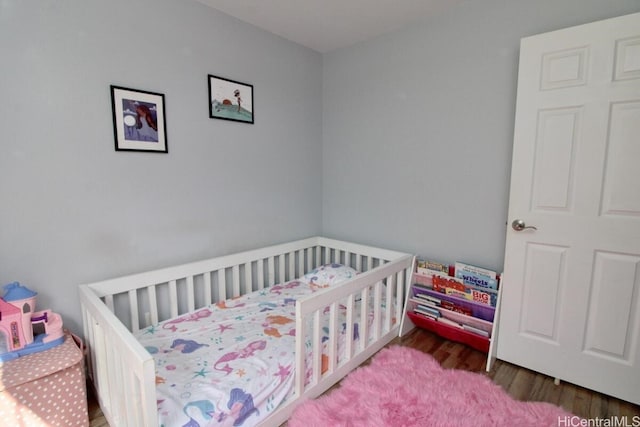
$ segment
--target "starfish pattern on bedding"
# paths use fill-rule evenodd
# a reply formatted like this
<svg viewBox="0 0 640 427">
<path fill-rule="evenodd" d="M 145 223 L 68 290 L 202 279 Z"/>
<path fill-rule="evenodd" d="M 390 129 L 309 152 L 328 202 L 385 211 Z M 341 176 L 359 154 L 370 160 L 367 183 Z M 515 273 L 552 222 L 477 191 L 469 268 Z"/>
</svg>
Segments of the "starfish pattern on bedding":
<svg viewBox="0 0 640 427">
<path fill-rule="evenodd" d="M 220 324 L 218 327 L 218 329 L 221 335 L 225 330 L 228 330 L 233 329 L 232 325 L 226 325 Z"/>
<path fill-rule="evenodd" d="M 278 368 L 278 372 L 273 375 L 275 376 L 279 376 L 280 378 L 280 383 L 282 384 L 286 378 L 290 373 L 290 365 L 286 366 L 286 367 L 279 364 L 278 363 L 279 370 Z"/>
<path fill-rule="evenodd" d="M 148 328 L 147 329 L 144 333 L 147 334 L 155 334 L 156 330 L 156 329 L 155 325 L 153 325 Z"/>
<path fill-rule="evenodd" d="M 203 368 L 199 371 L 194 372 L 194 374 L 195 374 L 193 378 L 196 378 L 200 376 L 204 378 L 207 376 L 205 375 L 209 373 L 212 371 L 206 371 L 206 368 Z"/>
</svg>

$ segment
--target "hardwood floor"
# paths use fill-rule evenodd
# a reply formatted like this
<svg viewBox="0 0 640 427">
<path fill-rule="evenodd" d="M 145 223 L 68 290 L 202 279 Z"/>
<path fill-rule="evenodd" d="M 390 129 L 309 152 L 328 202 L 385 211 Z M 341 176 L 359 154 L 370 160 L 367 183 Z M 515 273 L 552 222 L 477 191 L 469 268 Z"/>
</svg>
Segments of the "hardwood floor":
<svg viewBox="0 0 640 427">
<path fill-rule="evenodd" d="M 634 420 L 640 421 L 640 406 L 636 405 L 571 384 L 562 382 L 556 386 L 551 378 L 517 366 L 497 360 L 490 374 L 485 372 L 486 355 L 465 345 L 446 340 L 430 332 L 417 328 L 404 338 L 397 338 L 389 344 L 409 346 L 430 354 L 446 368 L 462 369 L 487 375 L 516 399 L 530 401 L 543 401 L 561 406 L 566 410 L 586 419 L 606 419 L 626 417 L 628 425 L 637 425 Z M 89 405 L 90 427 L 109 427 L 90 391 Z"/>
<path fill-rule="evenodd" d="M 93 391 L 92 386 L 89 381 L 87 385 L 88 397 L 88 412 L 90 424 L 89 423 L 90 427 L 110 427 L 99 406 L 95 398 Z"/>
<path fill-rule="evenodd" d="M 627 416 L 627 422 L 633 426 L 633 416 L 640 417 L 640 406 L 636 405 L 571 384 L 562 382 L 556 386 L 553 378 L 498 360 L 489 374 L 485 372 L 485 355 L 466 346 L 443 339 L 430 332 L 417 329 L 402 339 L 397 339 L 395 343 L 412 347 L 429 353 L 445 367 L 477 372 L 487 375 L 517 400 L 534 401 L 545 401 L 562 407 L 566 410 L 585 419 L 620 417 Z"/>
</svg>

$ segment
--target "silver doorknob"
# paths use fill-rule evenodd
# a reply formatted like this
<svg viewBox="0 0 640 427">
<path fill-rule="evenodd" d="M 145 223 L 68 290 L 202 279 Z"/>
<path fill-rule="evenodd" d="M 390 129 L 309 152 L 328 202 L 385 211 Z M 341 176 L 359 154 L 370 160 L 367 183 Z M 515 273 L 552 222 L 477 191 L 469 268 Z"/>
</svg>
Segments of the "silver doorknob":
<svg viewBox="0 0 640 427">
<path fill-rule="evenodd" d="M 521 231 L 526 229 L 530 229 L 537 230 L 537 227 L 533 226 L 526 226 L 525 222 L 521 219 L 517 219 L 512 222 L 512 228 L 516 231 Z"/>
</svg>

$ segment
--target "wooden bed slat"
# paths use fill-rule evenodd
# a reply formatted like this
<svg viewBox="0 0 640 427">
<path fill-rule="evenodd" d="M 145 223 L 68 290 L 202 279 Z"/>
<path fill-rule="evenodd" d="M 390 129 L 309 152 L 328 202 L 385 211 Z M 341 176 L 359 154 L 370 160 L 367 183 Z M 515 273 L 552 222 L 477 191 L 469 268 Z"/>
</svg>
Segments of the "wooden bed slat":
<svg viewBox="0 0 640 427">
<path fill-rule="evenodd" d="M 360 320 L 359 324 L 360 326 L 360 331 L 359 350 L 362 350 L 367 347 L 369 334 L 368 316 L 369 296 L 369 288 L 367 287 L 362 290 L 361 299 L 361 309 L 359 314 Z"/>
<path fill-rule="evenodd" d="M 189 276 L 186 278 L 187 296 L 187 308 L 188 312 L 193 312 L 195 309 L 195 297 L 194 284 L 194 280 L 193 276 Z"/>
<path fill-rule="evenodd" d="M 346 345 L 345 352 L 345 361 L 349 361 L 353 357 L 354 347 L 353 348 L 354 340 L 354 307 L 355 295 L 351 294 L 347 299 L 346 308 L 347 312 L 346 317 L 346 335 L 347 339 L 345 341 Z"/>
<path fill-rule="evenodd" d="M 234 265 L 231 270 L 232 270 L 232 275 L 233 293 L 233 297 L 237 297 L 241 295 L 240 290 L 240 282 L 239 265 Z"/>
<path fill-rule="evenodd" d="M 131 290 L 128 292 L 129 304 L 129 308 L 131 319 L 131 326 L 133 332 L 137 332 L 140 328 L 139 318 L 138 313 L 138 307 L 137 290 Z"/>
<path fill-rule="evenodd" d="M 246 264 L 244 264 L 245 284 L 245 293 L 249 293 L 253 292 L 253 282 L 252 267 L 252 263 L 250 262 Z"/>
<path fill-rule="evenodd" d="M 169 291 L 170 311 L 170 315 L 173 319 L 173 317 L 177 317 L 179 313 L 178 310 L 177 286 L 176 279 L 169 282 Z"/>
<path fill-rule="evenodd" d="M 385 317 L 384 315 L 385 323 L 383 329 L 385 332 L 391 329 L 392 322 L 394 315 L 393 310 L 395 310 L 395 306 L 396 305 L 392 304 L 393 300 L 393 293 L 395 292 L 396 274 L 387 277 L 386 287 L 385 289 L 386 293 L 384 298 L 385 302 Z"/>
<path fill-rule="evenodd" d="M 315 249 L 315 263 L 314 268 L 316 268 L 322 265 L 323 265 L 321 257 L 321 248 L 320 246 L 316 246 Z"/>
<path fill-rule="evenodd" d="M 205 272 L 203 275 L 204 297 L 207 304 L 209 304 L 213 303 L 212 295 L 211 280 L 211 272 Z"/>
<path fill-rule="evenodd" d="M 328 369 L 329 373 L 334 371 L 337 363 L 338 355 L 338 342 L 339 338 L 338 321 L 339 308 L 337 302 L 333 302 L 330 306 L 329 333 Z M 349 335 L 346 335 L 345 341 L 350 341 Z"/>
<path fill-rule="evenodd" d="M 263 289 L 264 287 L 264 260 L 259 258 L 258 263 L 258 289 Z"/>
<path fill-rule="evenodd" d="M 296 356 L 295 360 L 296 372 L 306 372 L 306 368 L 305 357 L 301 356 L 301 355 L 305 354 L 305 340 L 301 339 L 297 339 L 295 343 L 295 351 Z M 296 306 L 296 335 L 299 333 L 301 337 L 307 337 L 306 319 L 302 314 L 301 307 L 298 303 Z M 305 382 L 305 375 L 296 375 L 294 379 L 295 395 L 298 396 L 302 396 L 304 392 Z"/>
<path fill-rule="evenodd" d="M 267 267 L 268 268 L 267 272 L 268 282 L 267 281 L 268 286 L 271 286 L 275 284 L 275 264 L 274 257 L 272 256 L 268 258 L 268 262 Z"/>
<path fill-rule="evenodd" d="M 277 280 L 276 278 L 277 283 L 283 283 L 287 281 L 286 277 L 285 262 L 285 255 L 281 255 L 279 256 L 278 257 L 278 271 Z"/>
<path fill-rule="evenodd" d="M 376 341 L 380 338 L 381 334 L 381 324 L 382 318 L 381 311 L 381 307 L 382 297 L 381 299 L 383 285 L 381 281 L 377 281 L 374 286 L 374 303 L 373 310 L 374 314 L 373 329 L 373 340 Z"/>
<path fill-rule="evenodd" d="M 297 277 L 295 271 L 295 251 L 294 253 L 293 251 L 288 253 L 288 275 L 286 280 L 288 281 L 293 280 Z"/>
<path fill-rule="evenodd" d="M 300 277 L 304 275 L 305 274 L 304 261 L 304 255 L 305 251 L 304 250 L 300 250 L 299 252 L 298 250 L 298 269 L 297 276 Z"/>
<path fill-rule="evenodd" d="M 158 305 L 156 290 L 156 286 L 148 286 L 147 289 L 148 298 L 149 302 L 150 316 L 150 320 L 151 324 L 158 324 L 158 310 L 157 303 Z M 145 325 L 148 326 L 150 325 Z"/>
<path fill-rule="evenodd" d="M 218 285 L 218 300 L 220 301 L 225 300 L 227 299 L 226 278 L 226 270 L 227 269 L 223 268 L 217 271 Z"/>
<path fill-rule="evenodd" d="M 321 370 L 322 368 L 322 334 L 320 320 L 320 310 L 316 310 L 313 314 L 313 322 L 312 341 L 313 345 L 312 356 L 312 375 L 311 384 L 314 385 L 318 383 L 322 374 Z"/>
</svg>

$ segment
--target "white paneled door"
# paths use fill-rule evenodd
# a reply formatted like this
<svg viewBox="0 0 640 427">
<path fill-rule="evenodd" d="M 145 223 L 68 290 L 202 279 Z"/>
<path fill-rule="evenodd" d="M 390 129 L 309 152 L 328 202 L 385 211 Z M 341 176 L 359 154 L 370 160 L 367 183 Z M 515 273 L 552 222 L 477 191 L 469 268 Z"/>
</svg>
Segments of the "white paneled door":
<svg viewBox="0 0 640 427">
<path fill-rule="evenodd" d="M 629 401 L 640 404 L 640 13 L 525 38 L 521 44 L 509 211 L 497 357 L 560 379 Z"/>
</svg>

